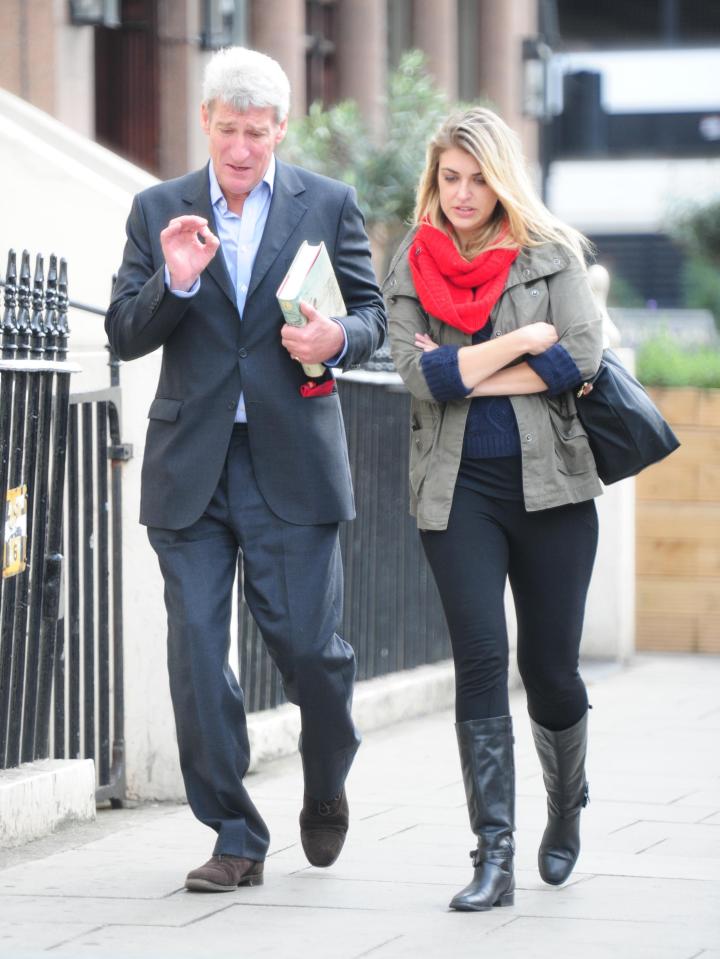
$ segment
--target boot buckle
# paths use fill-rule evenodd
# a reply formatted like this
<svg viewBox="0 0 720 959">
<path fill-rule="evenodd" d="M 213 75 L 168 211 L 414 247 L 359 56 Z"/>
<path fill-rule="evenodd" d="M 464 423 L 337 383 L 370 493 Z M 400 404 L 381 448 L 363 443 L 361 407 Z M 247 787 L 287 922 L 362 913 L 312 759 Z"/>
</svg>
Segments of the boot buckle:
<svg viewBox="0 0 720 959">
<path fill-rule="evenodd" d="M 473 868 L 479 868 L 487 859 L 485 851 L 479 847 L 478 848 L 471 850 L 469 854 L 472 862 Z"/>
</svg>

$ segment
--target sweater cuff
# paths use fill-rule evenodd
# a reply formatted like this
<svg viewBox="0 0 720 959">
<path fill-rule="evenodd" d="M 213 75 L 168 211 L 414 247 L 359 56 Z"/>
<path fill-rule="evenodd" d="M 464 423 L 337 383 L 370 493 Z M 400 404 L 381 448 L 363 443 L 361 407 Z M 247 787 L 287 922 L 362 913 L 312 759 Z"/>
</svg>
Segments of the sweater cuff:
<svg viewBox="0 0 720 959">
<path fill-rule="evenodd" d="M 466 398 L 473 390 L 465 386 L 460 375 L 458 364 L 458 346 L 446 345 L 422 354 L 420 361 L 421 368 L 434 399 L 438 402 L 445 402 Z"/>
<path fill-rule="evenodd" d="M 583 378 L 578 368 L 568 352 L 564 347 L 557 343 L 544 352 L 527 358 L 527 363 L 533 370 L 547 384 L 547 391 L 550 396 L 556 396 L 580 383 Z"/>
</svg>

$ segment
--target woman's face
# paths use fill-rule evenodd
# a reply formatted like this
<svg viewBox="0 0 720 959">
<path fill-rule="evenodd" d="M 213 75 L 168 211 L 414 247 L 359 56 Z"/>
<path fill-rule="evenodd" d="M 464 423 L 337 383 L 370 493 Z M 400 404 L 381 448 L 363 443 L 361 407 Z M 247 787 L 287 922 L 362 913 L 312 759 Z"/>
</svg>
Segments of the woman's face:
<svg viewBox="0 0 720 959">
<path fill-rule="evenodd" d="M 469 238 L 476 231 L 489 222 L 498 201 L 497 196 L 485 182 L 480 167 L 475 159 L 467 152 L 459 148 L 452 148 L 441 152 L 438 171 L 439 200 L 442 211 L 460 238 Z"/>
</svg>

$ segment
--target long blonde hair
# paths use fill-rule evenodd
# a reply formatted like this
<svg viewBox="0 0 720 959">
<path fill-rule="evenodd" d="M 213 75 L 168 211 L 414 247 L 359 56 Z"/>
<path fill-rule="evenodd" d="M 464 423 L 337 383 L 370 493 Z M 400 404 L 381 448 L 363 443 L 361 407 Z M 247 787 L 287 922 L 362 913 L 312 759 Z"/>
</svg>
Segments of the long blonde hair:
<svg viewBox="0 0 720 959">
<path fill-rule="evenodd" d="M 427 221 L 450 236 L 462 254 L 469 259 L 488 249 L 538 246 L 546 242 L 554 242 L 566 248 L 584 264 L 585 254 L 592 250 L 591 244 L 581 233 L 558 219 L 543 204 L 531 183 L 518 137 L 497 114 L 487 108 L 475 107 L 452 115 L 446 119 L 428 145 L 425 167 L 419 182 L 414 218 L 416 224 Z M 438 178 L 440 155 L 452 147 L 461 149 L 476 160 L 487 184 L 499 198 L 489 222 L 479 229 L 472 242 L 462 244 L 440 207 Z"/>
</svg>

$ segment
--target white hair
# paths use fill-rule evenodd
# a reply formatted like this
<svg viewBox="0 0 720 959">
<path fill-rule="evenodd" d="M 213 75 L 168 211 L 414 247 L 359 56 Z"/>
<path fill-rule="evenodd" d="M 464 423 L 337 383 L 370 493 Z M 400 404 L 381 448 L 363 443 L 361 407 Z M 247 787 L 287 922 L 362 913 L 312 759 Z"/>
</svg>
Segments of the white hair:
<svg viewBox="0 0 720 959">
<path fill-rule="evenodd" d="M 252 108 L 274 108 L 277 123 L 281 123 L 288 116 L 290 99 L 290 84 L 287 76 L 278 62 L 265 54 L 250 49 L 235 46 L 220 50 L 211 59 L 205 68 L 203 87 L 203 102 L 209 106 L 214 100 L 221 100 L 237 111 L 244 112 Z"/>
</svg>

